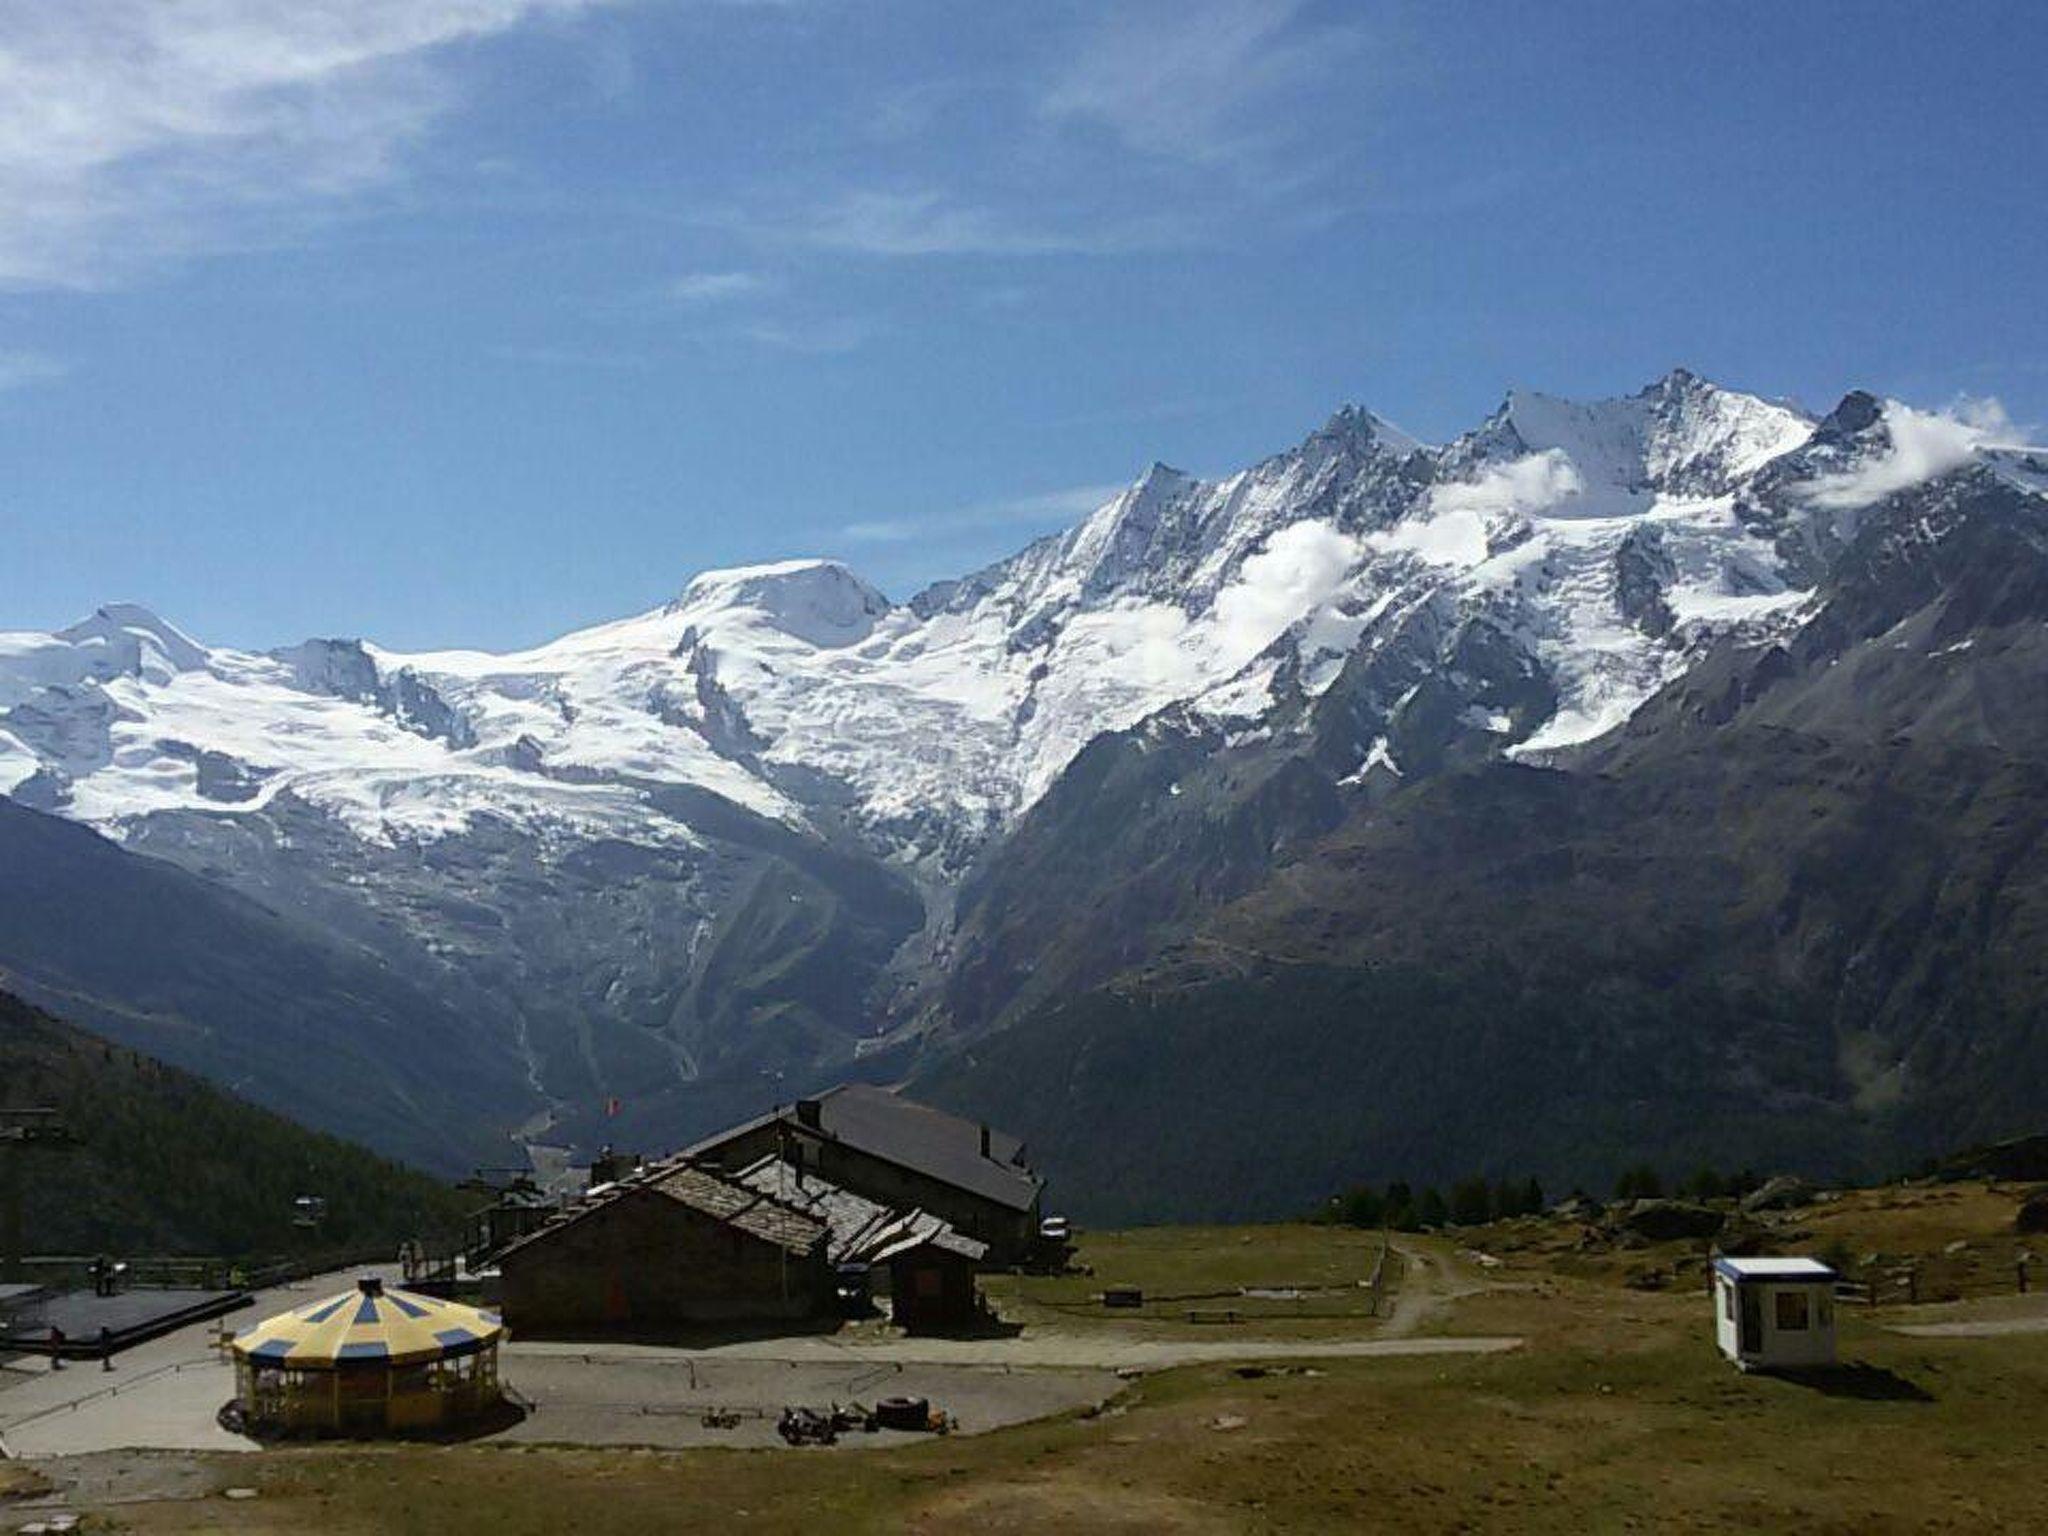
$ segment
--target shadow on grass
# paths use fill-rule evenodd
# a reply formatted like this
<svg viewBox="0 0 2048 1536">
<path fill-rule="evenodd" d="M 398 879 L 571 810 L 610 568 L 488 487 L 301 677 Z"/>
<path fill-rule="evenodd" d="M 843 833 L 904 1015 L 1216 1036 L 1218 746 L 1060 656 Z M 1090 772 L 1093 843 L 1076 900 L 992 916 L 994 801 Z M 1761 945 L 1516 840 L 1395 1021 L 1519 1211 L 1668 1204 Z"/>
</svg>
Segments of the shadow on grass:
<svg viewBox="0 0 2048 1536">
<path fill-rule="evenodd" d="M 1934 1396 L 1918 1384 L 1888 1369 L 1860 1361 L 1831 1367 L 1777 1369 L 1773 1374 L 1791 1383 L 1831 1396 L 1873 1401 L 1935 1402 Z"/>
</svg>

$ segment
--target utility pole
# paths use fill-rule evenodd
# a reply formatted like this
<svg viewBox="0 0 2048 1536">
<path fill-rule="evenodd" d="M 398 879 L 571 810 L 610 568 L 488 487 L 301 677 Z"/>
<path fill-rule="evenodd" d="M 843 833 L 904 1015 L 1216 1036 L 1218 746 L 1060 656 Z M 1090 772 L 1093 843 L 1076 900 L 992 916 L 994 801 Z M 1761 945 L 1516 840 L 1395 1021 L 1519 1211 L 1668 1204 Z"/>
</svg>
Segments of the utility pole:
<svg viewBox="0 0 2048 1536">
<path fill-rule="evenodd" d="M 26 1281 L 23 1253 L 24 1162 L 30 1151 L 40 1148 L 69 1148 L 77 1142 L 55 1108 L 0 1109 L 0 1279 L 16 1282 Z"/>
</svg>

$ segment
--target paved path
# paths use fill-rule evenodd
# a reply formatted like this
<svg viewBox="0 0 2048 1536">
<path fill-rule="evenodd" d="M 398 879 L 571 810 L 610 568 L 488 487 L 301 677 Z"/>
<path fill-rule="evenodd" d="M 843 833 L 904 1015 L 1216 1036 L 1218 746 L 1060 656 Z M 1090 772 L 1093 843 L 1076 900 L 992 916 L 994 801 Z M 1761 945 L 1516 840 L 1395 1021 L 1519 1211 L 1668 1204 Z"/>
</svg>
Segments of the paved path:
<svg viewBox="0 0 2048 1536">
<path fill-rule="evenodd" d="M 528 1355 L 506 1363 L 507 1377 L 535 1407 L 529 1418 L 491 1438 L 504 1441 L 675 1448 L 700 1445 L 779 1446 L 775 1423 L 782 1407 L 799 1405 L 821 1410 L 857 1403 L 870 1406 L 885 1397 L 921 1397 L 950 1416 L 961 1433 L 977 1433 L 1106 1402 L 1126 1385 L 1109 1370 L 1016 1369 L 847 1358 L 801 1362 L 702 1356 L 671 1351 L 661 1358 Z M 847 1434 L 839 1444 L 853 1449 L 897 1443 L 919 1436 L 879 1432 Z M 703 1416 L 716 1408 L 737 1416 L 726 1428 L 706 1427 Z"/>
<path fill-rule="evenodd" d="M 55 1371 L 41 1358 L 18 1359 L 0 1378 L 0 1443 L 8 1454 L 30 1456 L 123 1445 L 185 1450 L 251 1450 L 255 1444 L 220 1428 L 213 1416 L 234 1394 L 233 1368 L 210 1342 L 216 1323 L 193 1325 L 117 1353 L 112 1371 L 103 1371 L 97 1362 L 74 1361 Z M 370 1266 L 324 1275 L 259 1292 L 252 1307 L 228 1315 L 225 1326 L 245 1329 L 281 1310 L 348 1288 L 361 1273 L 378 1273 L 395 1281 L 396 1270 Z"/>
<path fill-rule="evenodd" d="M 829 1335 L 760 1338 L 694 1348 L 509 1341 L 501 1355 L 505 1379 L 542 1405 L 513 1438 L 637 1444 L 748 1443 L 768 1433 L 751 1417 L 738 1434 L 705 1435 L 700 1420 L 706 1406 L 769 1411 L 789 1402 L 825 1403 L 911 1391 L 956 1411 L 966 1430 L 992 1428 L 1103 1399 L 1115 1391 L 1115 1375 L 1195 1364 L 1492 1353 L 1518 1347 L 1517 1337 L 1419 1337 L 1416 1332 L 1437 1307 L 1471 1287 L 1437 1260 L 1403 1246 L 1406 1269 L 1394 1316 L 1381 1332 L 1362 1338 L 1149 1338 L 1114 1329 L 1040 1330 L 994 1339 L 851 1338 Z M 233 1372 L 201 1324 L 121 1352 L 111 1373 L 89 1363 L 0 1371 L 0 1451 L 19 1456 L 69 1456 L 123 1448 L 248 1452 L 255 1443 L 221 1429 L 214 1415 L 233 1394 Z M 244 1327 L 286 1308 L 348 1287 L 359 1271 L 349 1270 L 261 1293 L 252 1309 L 229 1320 Z"/>
<path fill-rule="evenodd" d="M 2032 1318 L 1985 1319 L 1938 1324 L 1900 1325 L 1891 1331 L 1917 1337 L 1992 1337 L 2019 1334 L 2048 1332 L 2048 1317 Z"/>
<path fill-rule="evenodd" d="M 849 1344 L 821 1337 L 767 1339 L 693 1349 L 689 1353 L 706 1360 L 746 1360 L 800 1364 L 860 1362 L 1048 1369 L 1159 1370 L 1194 1364 L 1245 1361 L 1370 1358 L 1498 1353 L 1518 1347 L 1524 1341 L 1513 1336 L 1280 1339 L 1238 1337 L 1226 1340 L 1147 1339 L 1096 1334 L 1065 1334 L 1034 1330 L 1015 1338 L 990 1340 L 908 1339 Z M 510 1344 L 504 1352 L 508 1376 L 522 1359 L 583 1358 L 594 1362 L 674 1357 L 678 1351 L 662 1346 L 559 1344 L 530 1342 Z"/>
<path fill-rule="evenodd" d="M 1912 1309 L 1907 1315 L 1928 1317 L 1926 1322 L 1893 1322 L 1886 1325 L 1893 1332 L 1913 1337 L 1938 1338 L 1977 1338 L 2048 1332 L 2048 1292 L 1983 1299 L 1975 1302 L 1940 1304 Z"/>
</svg>

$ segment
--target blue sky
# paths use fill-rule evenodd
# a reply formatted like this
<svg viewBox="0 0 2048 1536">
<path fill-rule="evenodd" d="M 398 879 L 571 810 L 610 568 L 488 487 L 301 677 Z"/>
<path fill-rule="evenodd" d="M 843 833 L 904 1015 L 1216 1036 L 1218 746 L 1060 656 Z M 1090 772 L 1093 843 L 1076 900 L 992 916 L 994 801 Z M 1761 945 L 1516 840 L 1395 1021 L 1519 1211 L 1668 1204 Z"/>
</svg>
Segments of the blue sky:
<svg viewBox="0 0 2048 1536">
<path fill-rule="evenodd" d="M 663 601 L 697 569 L 800 554 L 840 555 L 899 597 L 1066 523 L 1154 459 L 1222 472 L 1292 443 L 1351 399 L 1428 438 L 1455 435 L 1517 385 L 1578 394 L 1627 392 L 1681 362 L 1723 382 L 1824 407 L 1853 385 L 1927 404 L 1994 395 L 2019 423 L 2048 421 L 2047 7 L 2036 4 L 1337 4 L 1284 0 L 988 5 L 917 0 L 77 0 L 0 8 L 0 628 L 57 627 L 114 598 L 144 601 L 207 640 L 252 645 L 357 633 L 397 646 L 516 645 Z"/>
</svg>

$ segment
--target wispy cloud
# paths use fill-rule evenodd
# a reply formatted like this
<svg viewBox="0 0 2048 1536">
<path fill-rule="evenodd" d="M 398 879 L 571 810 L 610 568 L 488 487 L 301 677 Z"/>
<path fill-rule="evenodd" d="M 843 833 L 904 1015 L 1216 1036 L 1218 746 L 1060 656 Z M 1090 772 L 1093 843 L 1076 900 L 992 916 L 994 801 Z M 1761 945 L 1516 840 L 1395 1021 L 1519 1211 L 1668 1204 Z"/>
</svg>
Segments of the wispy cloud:
<svg viewBox="0 0 2048 1536">
<path fill-rule="evenodd" d="M 1301 0 L 1151 0 L 1115 9 L 1092 29 L 1078 52 L 1050 82 L 1038 106 L 1049 120 L 1098 126 L 1140 153 L 1199 163 L 1243 162 L 1259 157 L 1273 142 L 1267 125 L 1277 116 L 1264 110 L 1277 99 L 1322 85 L 1358 40 L 1352 32 L 1335 26 L 1303 24 Z"/>
<path fill-rule="evenodd" d="M 664 286 L 664 296 L 672 302 L 689 305 L 702 305 L 722 303 L 760 294 L 771 286 L 768 279 L 758 272 L 736 271 L 707 271 L 688 273 L 672 280 Z"/>
<path fill-rule="evenodd" d="M 0 351 L 0 392 L 10 392 L 57 380 L 67 375 L 71 367 L 61 359 L 33 351 Z"/>
<path fill-rule="evenodd" d="M 842 536 L 855 542 L 888 544 L 1017 526 L 1063 526 L 1088 515 L 1119 494 L 1126 487 L 1116 483 L 1083 485 L 970 506 L 931 516 L 863 521 L 847 524 L 839 530 Z"/>
<path fill-rule="evenodd" d="M 188 252 L 250 240 L 252 218 L 306 205 L 322 205 L 388 182 L 400 172 L 405 152 L 449 106 L 455 91 L 440 57 L 452 45 L 500 34 L 540 16 L 582 12 L 614 0 L 217 0 L 174 4 L 159 0 L 66 0 L 61 4 L 0 6 L 0 285 L 91 287 Z"/>
<path fill-rule="evenodd" d="M 959 204 L 934 191 L 891 192 L 858 190 L 845 193 L 814 210 L 803 233 L 813 244 L 875 255 L 926 255 L 971 253 L 1034 254 L 1071 248 L 1066 237 L 1042 234 L 1016 225 L 987 209 Z"/>
<path fill-rule="evenodd" d="M 551 368 L 567 368 L 615 371 L 644 369 L 653 366 L 653 359 L 638 353 L 589 348 L 563 347 L 544 345 L 499 345 L 487 348 L 487 355 L 502 362 Z"/>
<path fill-rule="evenodd" d="M 1029 211 L 1018 211 L 929 188 L 893 189 L 834 188 L 804 206 L 728 208 L 703 217 L 702 221 L 743 238 L 832 252 L 884 258 L 975 256 L 1006 257 L 1104 255 L 1178 247 L 1190 241 L 1192 228 L 1180 209 L 1165 207 L 1135 213 L 1125 209 L 1102 215 L 1067 205 L 1054 194 L 1031 200 Z"/>
<path fill-rule="evenodd" d="M 1942 411 L 1921 411 L 1897 401 L 1886 401 L 1883 420 L 1889 441 L 1888 450 L 1856 468 L 1816 479 L 1806 490 L 1807 499 L 1819 507 L 1834 509 L 1866 505 L 1967 463 L 1979 445 L 2015 441 L 2023 437 L 1998 399 L 1962 397 Z"/>
<path fill-rule="evenodd" d="M 757 344 L 777 350 L 815 356 L 839 355 L 855 351 L 886 332 L 887 325 L 878 319 L 862 316 L 838 316 L 814 320 L 771 320 L 744 327 L 741 334 Z"/>
</svg>

